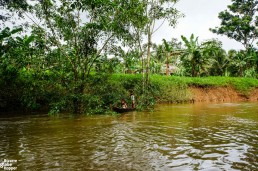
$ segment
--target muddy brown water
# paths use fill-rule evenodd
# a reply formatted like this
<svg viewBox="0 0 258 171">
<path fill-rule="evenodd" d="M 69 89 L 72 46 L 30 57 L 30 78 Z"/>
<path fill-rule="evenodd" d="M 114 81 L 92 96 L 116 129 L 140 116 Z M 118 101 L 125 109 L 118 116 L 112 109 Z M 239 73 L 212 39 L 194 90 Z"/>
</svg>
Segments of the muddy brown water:
<svg viewBox="0 0 258 171">
<path fill-rule="evenodd" d="M 0 164 L 9 164 L 17 170 L 101 170 L 120 171 L 133 170 L 146 171 L 159 170 L 163 171 L 196 170 L 258 170 L 258 103 L 228 103 L 206 104 L 159 105 L 154 112 L 133 112 L 122 115 L 112 116 L 106 116 L 100 115 L 96 116 L 68 117 L 50 117 L 46 115 L 9 116 L 0 116 Z M 0 166 L 0 171 L 5 169 Z"/>
</svg>

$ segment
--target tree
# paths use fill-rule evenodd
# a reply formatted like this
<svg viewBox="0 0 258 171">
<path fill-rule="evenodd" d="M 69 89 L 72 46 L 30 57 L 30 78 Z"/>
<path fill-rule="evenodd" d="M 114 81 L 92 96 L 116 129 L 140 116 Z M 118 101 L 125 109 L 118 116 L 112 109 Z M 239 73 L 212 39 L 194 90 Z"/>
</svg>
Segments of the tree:
<svg viewBox="0 0 258 171">
<path fill-rule="evenodd" d="M 230 71 L 231 71 L 233 75 L 238 76 L 242 76 L 240 77 L 244 76 L 244 72 L 246 69 L 246 65 L 247 67 L 248 62 L 251 58 L 251 57 L 246 55 L 245 51 L 241 50 L 242 51 L 230 50 L 229 52 L 229 56 L 232 62 L 231 63 Z"/>
<path fill-rule="evenodd" d="M 37 25 L 33 26 L 44 30 L 45 34 L 46 40 L 50 40 L 49 48 L 49 53 L 51 53 L 51 49 L 56 49 L 59 55 L 58 55 L 55 63 L 49 64 L 48 68 L 53 68 L 53 66 L 60 71 L 64 71 L 66 76 L 69 72 L 69 77 L 64 76 L 65 79 L 61 81 L 67 88 L 67 92 L 72 95 L 66 98 L 72 102 L 73 112 L 76 113 L 86 112 L 83 103 L 84 100 L 89 100 L 84 98 L 86 90 L 87 79 L 98 60 L 108 48 L 119 41 L 124 43 L 128 42 L 132 38 L 131 29 L 134 27 L 140 27 L 142 19 L 144 22 L 143 11 L 141 2 L 137 0 L 131 1 L 125 1 L 121 0 L 115 1 L 86 1 L 82 0 L 74 1 L 70 1 L 60 0 L 59 2 L 50 0 L 42 0 L 33 9 L 44 25 Z"/>
<path fill-rule="evenodd" d="M 238 51 L 230 51 L 230 56 L 232 61 L 231 63 L 232 67 L 231 71 L 233 71 L 233 74 L 237 76 L 241 76 L 241 77 L 245 76 L 245 72 L 248 72 L 248 70 L 253 70 L 255 73 L 255 68 L 256 68 L 255 64 L 257 59 L 256 60 L 257 56 L 255 50 L 256 49 L 250 48 L 247 52 L 242 50 Z"/>
<path fill-rule="evenodd" d="M 199 75 L 200 73 L 201 66 L 202 62 L 202 56 L 200 46 L 198 42 L 198 37 L 195 38 L 193 34 L 192 34 L 189 41 L 187 38 L 183 36 L 181 36 L 182 39 L 185 44 L 185 46 L 186 48 L 181 57 L 182 62 L 183 66 L 187 69 L 190 69 L 191 75 L 191 76 L 195 77 Z"/>
<path fill-rule="evenodd" d="M 165 57 L 163 44 L 153 44 L 153 50 L 151 56 L 152 60 L 151 61 L 151 67 L 150 71 L 157 74 L 161 72 L 162 65 L 163 65 L 165 61 Z"/>
<path fill-rule="evenodd" d="M 166 74 L 168 77 L 169 73 L 169 58 L 171 55 L 173 48 L 171 46 L 170 47 L 168 43 L 164 38 L 163 40 L 164 48 L 165 52 L 166 62 Z"/>
<path fill-rule="evenodd" d="M 185 68 L 188 73 L 190 69 L 191 76 L 193 77 L 205 75 L 208 75 L 209 71 L 209 70 L 212 66 L 214 61 L 213 57 L 215 52 L 217 48 L 214 45 L 214 41 L 205 41 L 200 44 L 198 42 L 198 37 L 196 37 L 192 34 L 189 40 L 187 40 L 187 38 L 183 36 L 181 36 L 182 39 L 185 44 L 186 49 L 183 50 L 181 58 L 182 62 L 182 64 Z"/>
<path fill-rule="evenodd" d="M 26 0 L 19 0 L 21 1 L 13 0 L 1 0 L 0 2 L 0 6 L 9 8 L 10 9 L 26 9 L 30 6 L 29 5 Z"/>
<path fill-rule="evenodd" d="M 4 28 L 2 31 L 1 29 L 0 36 L 0 57 L 6 53 L 11 49 L 9 44 L 7 43 L 9 42 L 11 42 L 9 41 L 13 39 L 12 38 L 11 36 L 22 31 L 22 28 L 15 28 L 11 30 L 9 27 Z"/>
<path fill-rule="evenodd" d="M 156 71 L 158 71 L 159 74 L 160 72 L 161 66 L 164 64 L 166 64 L 166 75 L 169 75 L 169 63 L 174 63 L 176 66 L 176 64 L 178 60 L 178 56 L 181 52 L 181 47 L 182 43 L 177 40 L 176 38 L 172 38 L 171 41 L 168 41 L 164 39 L 162 40 L 162 44 L 156 45 L 157 44 L 153 44 L 152 61 L 154 61 L 159 65 L 155 65 L 160 67 L 160 69 Z"/>
<path fill-rule="evenodd" d="M 165 21 L 168 21 L 170 26 L 176 26 L 178 19 L 183 16 L 174 6 L 180 0 L 142 0 L 143 4 L 144 12 L 144 16 L 148 19 L 146 23 L 144 23 L 144 27 L 139 29 L 135 31 L 138 36 L 136 40 L 137 43 L 140 48 L 142 56 L 142 63 L 144 63 L 144 59 L 143 61 L 144 55 L 144 47 L 143 38 L 145 35 L 147 40 L 146 47 L 146 64 L 142 64 L 143 70 L 143 76 L 145 71 L 145 73 L 146 73 L 144 82 L 148 85 L 151 57 L 151 49 L 153 45 L 152 40 L 154 33 L 158 31 Z M 156 24 L 160 22 L 157 21 L 161 21 L 161 24 Z"/>
<path fill-rule="evenodd" d="M 228 66 L 229 66 L 230 61 L 225 50 L 222 47 L 222 42 L 219 41 L 215 39 L 211 39 L 202 43 L 205 48 L 203 50 L 203 54 L 208 57 L 206 58 L 211 58 L 212 65 L 210 69 L 210 75 L 215 76 L 223 76 L 223 73 L 224 75 L 226 71 Z"/>
<path fill-rule="evenodd" d="M 36 76 L 28 72 L 24 74 L 29 64 L 34 63 L 34 43 L 35 39 L 34 35 L 26 36 L 28 35 L 22 36 L 18 35 L 22 30 L 21 28 L 17 28 L 11 29 L 7 27 L 0 32 L 0 75 L 1 79 L 0 84 L 0 99 L 4 100 L 7 104 L 3 106 L 5 110 L 14 109 L 23 107 L 32 109 L 37 107 L 37 99 L 40 98 L 41 89 L 37 89 L 37 91 L 30 91 L 35 89 L 36 86 L 34 76 Z M 43 84 L 37 84 L 41 86 Z"/>
<path fill-rule="evenodd" d="M 221 26 L 210 30 L 214 33 L 227 36 L 230 38 L 242 43 L 246 50 L 251 47 L 255 40 L 256 41 L 257 41 L 258 35 L 258 18 L 257 14 L 258 8 L 258 1 L 256 0 L 232 0 L 232 4 L 228 6 L 228 10 L 223 11 L 219 13 L 219 19 L 221 19 Z"/>
<path fill-rule="evenodd" d="M 130 49 L 126 50 L 122 49 L 120 46 L 115 48 L 111 51 L 114 51 L 114 55 L 121 61 L 121 64 L 123 68 L 120 72 L 127 73 L 132 73 L 136 72 L 140 70 L 140 65 L 139 67 L 140 60 L 139 55 L 140 57 L 139 50 L 135 48 L 134 49 Z"/>
<path fill-rule="evenodd" d="M 0 32 L 0 46 L 1 50 L 0 51 L 0 65 L 12 65 L 17 69 L 19 69 L 27 65 L 30 61 L 31 56 L 32 58 L 33 52 L 33 47 L 32 49 L 31 44 L 34 40 L 36 38 L 32 35 L 28 36 L 26 35 L 22 37 L 21 37 L 15 33 L 19 33 L 23 30 L 20 27 L 12 29 L 12 30 L 8 27 L 7 27 Z"/>
</svg>

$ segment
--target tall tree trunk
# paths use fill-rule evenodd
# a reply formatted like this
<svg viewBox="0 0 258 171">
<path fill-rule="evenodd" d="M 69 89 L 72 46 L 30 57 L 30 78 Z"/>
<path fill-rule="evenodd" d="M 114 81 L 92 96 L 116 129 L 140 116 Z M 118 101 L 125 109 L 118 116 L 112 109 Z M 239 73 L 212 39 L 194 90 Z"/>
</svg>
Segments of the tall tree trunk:
<svg viewBox="0 0 258 171">
<path fill-rule="evenodd" d="M 85 74 L 81 74 L 83 75 L 80 77 L 78 72 L 74 72 L 73 95 L 74 96 L 73 99 L 73 112 L 74 114 L 78 114 L 82 113 L 83 109 L 82 100 L 82 96 L 84 92 L 85 84 L 84 79 L 85 81 Z"/>
<path fill-rule="evenodd" d="M 151 44 L 151 29 L 149 25 L 148 32 L 148 36 L 147 51 L 147 57 L 146 72 L 146 76 L 145 81 L 147 86 L 149 83 L 149 79 L 150 65 L 150 60 L 151 52 L 150 54 Z"/>
<path fill-rule="evenodd" d="M 166 74 L 168 77 L 169 73 L 169 65 L 168 58 L 168 54 L 166 54 L 166 58 L 167 56 L 166 61 Z"/>
<path fill-rule="evenodd" d="M 73 90 L 73 97 L 74 95 L 73 100 L 73 112 L 74 114 L 78 114 L 80 109 L 79 108 L 79 103 L 78 90 L 78 86 L 76 84 L 78 81 L 78 73 L 75 69 L 74 74 L 74 81 L 73 85 L 74 83 L 73 87 L 74 85 Z"/>
<path fill-rule="evenodd" d="M 83 111 L 83 103 L 82 98 L 81 98 L 84 92 L 84 87 L 85 87 L 84 83 L 80 83 L 80 85 L 76 86 L 75 85 L 74 91 L 73 106 L 73 113 L 76 114 L 81 114 Z"/>
<path fill-rule="evenodd" d="M 145 85 L 145 80 L 143 79 L 145 79 L 144 75 L 145 77 L 144 70 L 144 57 L 143 53 L 141 53 L 142 63 L 142 90 L 144 93 Z"/>
<path fill-rule="evenodd" d="M 241 67 L 239 68 L 240 76 L 241 77 L 243 77 L 244 73 L 243 75 L 243 67 Z"/>
<path fill-rule="evenodd" d="M 196 69 L 196 65 L 195 62 L 192 62 L 192 70 L 191 74 L 192 72 L 192 77 L 196 77 L 197 75 Z"/>
</svg>

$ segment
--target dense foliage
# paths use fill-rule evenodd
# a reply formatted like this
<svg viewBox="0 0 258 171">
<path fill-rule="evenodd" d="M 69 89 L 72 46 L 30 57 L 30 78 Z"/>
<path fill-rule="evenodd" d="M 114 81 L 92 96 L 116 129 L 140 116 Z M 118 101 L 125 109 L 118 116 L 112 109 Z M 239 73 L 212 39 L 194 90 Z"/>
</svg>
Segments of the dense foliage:
<svg viewBox="0 0 258 171">
<path fill-rule="evenodd" d="M 104 113 L 110 110 L 112 106 L 118 105 L 123 97 L 130 103 L 129 94 L 133 92 L 136 97 L 137 109 L 145 109 L 152 106 L 157 102 L 180 102 L 189 100 L 190 95 L 187 89 L 189 85 L 213 86 L 220 85 L 230 85 L 241 91 L 247 91 L 252 87 L 257 87 L 258 57 L 258 50 L 250 46 L 244 50 L 231 50 L 227 52 L 223 49 L 220 41 L 212 39 L 200 43 L 194 34 L 189 38 L 181 35 L 182 41 L 176 39 L 168 40 L 163 40 L 161 44 L 152 44 L 152 36 L 160 26 L 154 26 L 159 19 L 166 20 L 173 26 L 182 15 L 173 6 L 179 1 L 156 1 L 152 3 L 146 0 L 119 1 L 86 1 L 82 0 L 74 1 L 59 1 L 45 0 L 33 2 L 29 6 L 11 1 L 5 1 L 2 5 L 9 9 L 15 10 L 26 10 L 26 16 L 31 15 L 32 23 L 26 27 L 1 27 L 0 36 L 0 111 L 12 109 L 23 110 L 48 110 L 51 114 L 66 111 L 74 113 Z M 238 4 L 235 8 L 245 9 Z M 257 39 L 257 35 L 253 34 L 252 38 Z M 230 78 L 232 77 L 249 77 L 247 78 Z M 241 34 L 234 31 L 235 35 Z M 29 28 L 29 32 L 24 31 Z M 22 16 L 23 12 L 18 14 Z"/>
<path fill-rule="evenodd" d="M 258 1 L 256 0 L 232 0 L 232 4 L 228 6 L 228 10 L 223 11 L 219 13 L 219 19 L 221 19 L 221 26 L 210 30 L 215 33 L 228 36 L 228 37 L 233 39 L 243 44 L 246 50 L 252 47 L 254 41 L 257 41 L 258 33 L 258 18 L 257 14 L 258 8 Z"/>
</svg>

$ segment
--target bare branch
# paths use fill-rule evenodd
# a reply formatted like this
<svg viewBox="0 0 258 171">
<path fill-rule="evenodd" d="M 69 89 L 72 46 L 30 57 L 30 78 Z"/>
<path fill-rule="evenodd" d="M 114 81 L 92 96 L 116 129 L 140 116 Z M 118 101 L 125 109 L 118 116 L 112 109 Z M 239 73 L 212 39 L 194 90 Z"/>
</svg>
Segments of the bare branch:
<svg viewBox="0 0 258 171">
<path fill-rule="evenodd" d="M 165 18 L 162 23 L 152 32 L 152 35 L 160 29 L 165 22 L 166 20 Z"/>
</svg>

